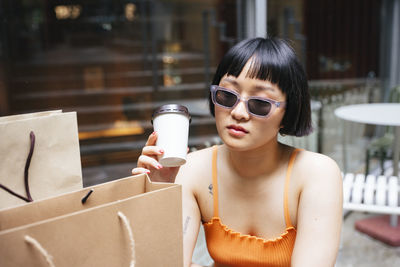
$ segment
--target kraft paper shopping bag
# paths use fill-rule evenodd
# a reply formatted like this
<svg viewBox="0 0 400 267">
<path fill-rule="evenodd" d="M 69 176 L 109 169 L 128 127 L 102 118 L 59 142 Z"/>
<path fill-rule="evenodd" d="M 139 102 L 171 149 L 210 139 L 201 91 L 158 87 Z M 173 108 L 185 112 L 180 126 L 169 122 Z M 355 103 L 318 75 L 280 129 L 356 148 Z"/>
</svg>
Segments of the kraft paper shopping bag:
<svg viewBox="0 0 400 267">
<path fill-rule="evenodd" d="M 8 267 L 13 266 L 118 266 L 145 267 L 149 266 L 178 267 L 183 266 L 182 206 L 181 191 L 181 186 L 176 184 L 160 183 L 152 183 L 146 174 L 121 179 L 87 188 L 55 197 L 0 211 L 0 266 Z"/>
<path fill-rule="evenodd" d="M 0 165 L 0 209 L 23 204 L 29 201 L 42 199 L 82 188 L 82 175 L 79 146 L 77 119 L 75 112 L 48 111 L 28 114 L 0 117 L 0 154 L 1 158 Z"/>
</svg>

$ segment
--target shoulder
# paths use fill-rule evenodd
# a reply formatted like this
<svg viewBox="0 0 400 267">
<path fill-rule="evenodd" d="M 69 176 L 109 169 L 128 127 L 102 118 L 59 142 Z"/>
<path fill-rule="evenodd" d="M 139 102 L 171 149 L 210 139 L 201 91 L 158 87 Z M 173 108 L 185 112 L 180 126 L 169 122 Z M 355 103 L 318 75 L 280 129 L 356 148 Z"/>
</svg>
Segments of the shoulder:
<svg viewBox="0 0 400 267">
<path fill-rule="evenodd" d="M 209 159 L 211 163 L 212 158 L 212 154 L 214 149 L 214 147 L 209 147 L 207 148 L 206 148 L 192 152 L 188 154 L 188 163 L 192 164 L 196 164 L 198 160 L 204 160 Z"/>
<path fill-rule="evenodd" d="M 331 187 L 331 189 L 337 188 L 339 190 L 342 183 L 342 176 L 341 171 L 337 163 L 331 158 L 325 155 L 318 153 L 302 150 L 301 150 L 296 158 L 297 164 L 295 163 L 294 169 L 302 181 L 303 186 L 316 186 Z"/>
<path fill-rule="evenodd" d="M 300 150 L 296 158 L 297 164 L 301 172 L 302 173 L 311 174 L 316 174 L 325 173 L 328 171 L 333 172 L 336 174 L 340 174 L 340 169 L 336 162 L 331 158 L 323 154 L 313 152 L 304 150 Z"/>
<path fill-rule="evenodd" d="M 209 148 L 202 149 L 194 152 L 189 153 L 187 156 L 187 163 L 182 168 L 186 171 L 197 173 L 202 173 L 206 172 L 211 171 L 212 159 L 213 147 L 209 147 Z M 206 168 L 209 167 L 211 168 Z"/>
<path fill-rule="evenodd" d="M 181 167 L 177 177 L 177 183 L 193 184 L 194 186 L 198 182 L 203 180 L 207 177 L 211 177 L 212 165 L 212 155 L 213 147 L 207 148 L 192 152 L 187 155 L 187 162 Z"/>
</svg>

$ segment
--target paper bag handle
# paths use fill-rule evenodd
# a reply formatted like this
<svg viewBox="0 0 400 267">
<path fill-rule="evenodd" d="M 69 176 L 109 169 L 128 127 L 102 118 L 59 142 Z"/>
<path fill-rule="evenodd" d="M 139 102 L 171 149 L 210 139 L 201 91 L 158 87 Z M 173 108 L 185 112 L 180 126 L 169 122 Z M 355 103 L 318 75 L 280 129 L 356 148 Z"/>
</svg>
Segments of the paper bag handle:
<svg viewBox="0 0 400 267">
<path fill-rule="evenodd" d="M 135 267 L 135 263 L 136 259 L 135 254 L 135 242 L 133 236 L 132 227 L 131 229 L 130 223 L 127 217 L 120 211 L 118 211 L 118 216 L 122 221 L 127 231 L 129 237 L 131 249 L 131 256 L 130 267 Z M 25 241 L 33 246 L 33 247 L 37 249 L 40 254 L 45 258 L 49 266 L 50 267 L 55 267 L 55 265 L 53 261 L 53 258 L 41 244 L 34 238 L 28 235 L 25 235 Z"/>
<path fill-rule="evenodd" d="M 37 240 L 32 237 L 28 235 L 25 236 L 25 241 L 30 244 L 40 252 L 46 260 L 49 266 L 51 267 L 55 267 L 53 260 L 53 258 L 42 246 Z"/>
<path fill-rule="evenodd" d="M 24 181 L 25 189 L 27 197 L 25 197 L 17 193 L 5 186 L 1 184 L 0 183 L 0 188 L 4 189 L 4 190 L 13 195 L 27 202 L 32 202 L 33 200 L 30 193 L 29 185 L 28 181 L 29 177 L 29 168 L 34 149 L 35 143 L 35 135 L 33 131 L 31 131 L 30 134 L 30 148 L 28 156 L 26 162 L 24 172 Z"/>
<path fill-rule="evenodd" d="M 131 250 L 131 258 L 130 267 L 135 267 L 136 256 L 135 255 L 135 242 L 133 236 L 132 227 L 131 229 L 130 223 L 127 217 L 120 211 L 118 211 L 118 216 L 122 221 L 128 233 L 129 238 L 130 242 Z"/>
</svg>

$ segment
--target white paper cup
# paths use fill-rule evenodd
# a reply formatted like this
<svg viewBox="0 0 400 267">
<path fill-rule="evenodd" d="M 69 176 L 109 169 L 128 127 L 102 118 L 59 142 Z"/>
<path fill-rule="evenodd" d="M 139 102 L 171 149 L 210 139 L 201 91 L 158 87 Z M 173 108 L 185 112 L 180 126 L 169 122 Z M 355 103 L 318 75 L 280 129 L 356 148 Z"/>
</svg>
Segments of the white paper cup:
<svg viewBox="0 0 400 267">
<path fill-rule="evenodd" d="M 159 158 L 160 164 L 166 167 L 173 167 L 180 166 L 186 163 L 186 159 L 188 143 L 190 116 L 187 108 L 184 106 L 176 104 L 170 104 L 166 105 L 163 105 L 154 112 L 152 121 L 154 130 L 158 133 L 156 145 L 165 151 Z"/>
</svg>

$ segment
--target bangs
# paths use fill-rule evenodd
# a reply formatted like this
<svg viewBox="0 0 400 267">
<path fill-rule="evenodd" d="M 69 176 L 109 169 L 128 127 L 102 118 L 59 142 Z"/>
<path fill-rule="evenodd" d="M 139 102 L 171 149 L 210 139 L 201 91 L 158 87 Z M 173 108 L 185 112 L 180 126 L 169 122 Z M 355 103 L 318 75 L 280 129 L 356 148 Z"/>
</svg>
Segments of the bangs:
<svg viewBox="0 0 400 267">
<path fill-rule="evenodd" d="M 281 56 L 282 52 L 271 44 L 261 43 L 253 47 L 247 43 L 246 49 L 243 49 L 241 53 L 234 53 L 230 59 L 230 63 L 226 69 L 226 74 L 230 76 L 238 77 L 243 70 L 246 64 L 250 61 L 250 66 L 245 76 L 249 78 L 263 80 L 267 80 L 274 84 L 277 84 L 280 89 L 285 93 L 287 92 L 287 88 L 290 87 L 290 79 L 291 68 L 289 60 L 281 60 L 285 57 Z"/>
</svg>

